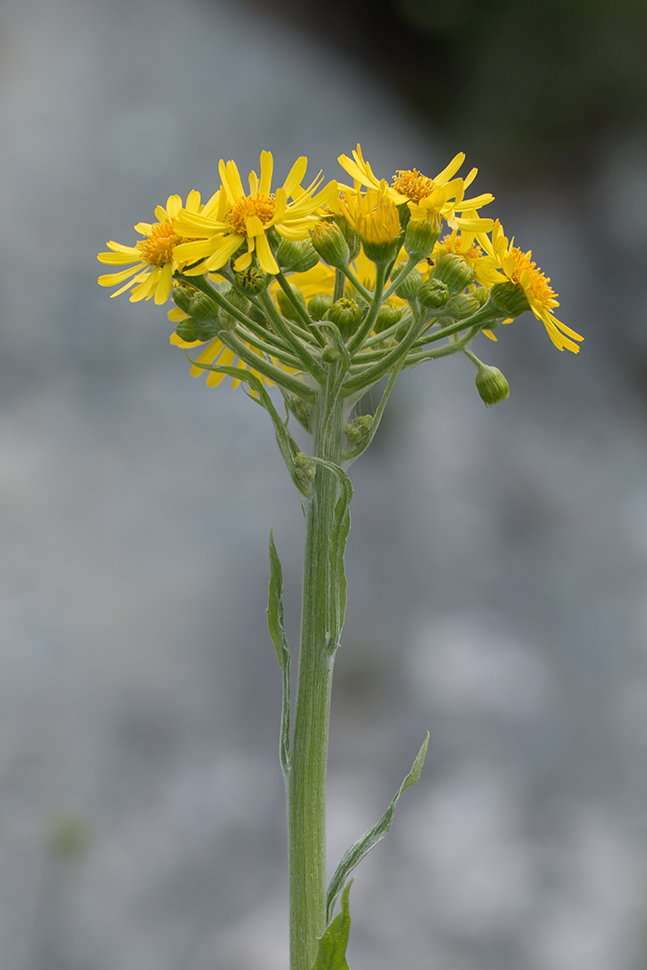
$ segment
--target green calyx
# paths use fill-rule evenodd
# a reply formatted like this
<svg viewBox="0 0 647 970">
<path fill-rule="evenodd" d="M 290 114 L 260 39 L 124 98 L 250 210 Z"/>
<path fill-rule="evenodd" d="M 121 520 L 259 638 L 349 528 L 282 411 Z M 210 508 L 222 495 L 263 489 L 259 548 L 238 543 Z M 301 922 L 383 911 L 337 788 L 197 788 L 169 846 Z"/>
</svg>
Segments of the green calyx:
<svg viewBox="0 0 647 970">
<path fill-rule="evenodd" d="M 512 282 L 494 284 L 490 291 L 490 300 L 506 315 L 515 318 L 531 308 L 523 288 L 519 285 Z"/>
<path fill-rule="evenodd" d="M 473 280 L 474 272 L 465 259 L 457 254 L 446 253 L 436 261 L 430 273 L 430 278 L 440 280 L 446 284 L 451 293 L 458 293 L 465 289 Z"/>
<path fill-rule="evenodd" d="M 333 298 L 330 294 L 320 293 L 311 298 L 307 305 L 309 315 L 314 321 L 318 321 L 322 320 L 333 305 Z"/>
<path fill-rule="evenodd" d="M 354 300 L 343 297 L 335 302 L 328 311 L 326 315 L 328 320 L 336 325 L 343 337 L 348 337 L 355 332 L 362 318 L 362 309 Z"/>
<path fill-rule="evenodd" d="M 311 233 L 312 246 L 325 262 L 336 268 L 346 268 L 351 257 L 348 243 L 341 228 L 335 222 L 327 221 L 320 221 L 314 228 Z"/>
<path fill-rule="evenodd" d="M 480 362 L 475 380 L 477 389 L 481 398 L 488 407 L 498 403 L 508 398 L 509 394 L 509 385 L 507 380 L 503 374 L 498 368 L 489 366 Z"/>
</svg>

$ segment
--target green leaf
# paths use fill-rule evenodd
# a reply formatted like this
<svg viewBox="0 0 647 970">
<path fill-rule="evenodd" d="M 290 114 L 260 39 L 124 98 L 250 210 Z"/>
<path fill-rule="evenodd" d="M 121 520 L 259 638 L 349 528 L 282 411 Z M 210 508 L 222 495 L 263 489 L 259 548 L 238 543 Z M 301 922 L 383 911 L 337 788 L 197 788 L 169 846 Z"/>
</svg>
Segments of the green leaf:
<svg viewBox="0 0 647 970">
<path fill-rule="evenodd" d="M 270 577 L 267 613 L 269 630 L 283 675 L 282 684 L 282 703 L 280 745 L 280 762 L 285 777 L 290 767 L 290 654 L 285 630 L 283 600 L 283 577 L 281 564 L 274 541 L 272 528 L 269 541 Z"/>
<path fill-rule="evenodd" d="M 330 920 L 336 900 L 350 873 L 377 843 L 382 840 L 390 828 L 398 801 L 403 792 L 418 781 L 424 764 L 429 738 L 428 732 L 409 773 L 405 778 L 386 811 L 376 825 L 348 848 L 342 857 L 328 887 L 327 896 L 327 919 Z"/>
<path fill-rule="evenodd" d="M 320 939 L 316 959 L 311 970 L 349 970 L 346 958 L 346 950 L 351 922 L 349 912 L 348 899 L 351 883 L 342 892 L 341 903 L 341 911 L 328 926 Z"/>
</svg>

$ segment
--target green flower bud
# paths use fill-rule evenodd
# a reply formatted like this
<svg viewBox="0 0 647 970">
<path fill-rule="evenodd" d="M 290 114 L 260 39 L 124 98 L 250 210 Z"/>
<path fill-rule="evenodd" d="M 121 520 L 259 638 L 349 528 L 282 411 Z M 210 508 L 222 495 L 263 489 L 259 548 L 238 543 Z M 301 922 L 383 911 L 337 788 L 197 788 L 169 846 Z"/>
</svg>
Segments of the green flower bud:
<svg viewBox="0 0 647 970">
<path fill-rule="evenodd" d="M 489 290 L 487 287 L 479 286 L 472 286 L 469 291 L 469 295 L 478 301 L 480 307 L 484 306 L 489 297 Z"/>
<path fill-rule="evenodd" d="M 340 357 L 340 353 L 337 347 L 336 348 L 333 344 L 327 343 L 324 347 L 322 351 L 322 360 L 327 363 L 333 363 L 337 361 Z"/>
<path fill-rule="evenodd" d="M 479 367 L 475 380 L 477 389 L 481 398 L 487 406 L 491 406 L 508 398 L 509 394 L 509 385 L 507 380 L 503 374 L 498 368 L 489 366 L 481 363 Z"/>
<path fill-rule="evenodd" d="M 474 277 L 474 272 L 465 259 L 457 254 L 447 253 L 438 258 L 431 271 L 430 277 L 445 282 L 452 293 L 458 293 L 465 289 L 472 281 Z"/>
<path fill-rule="evenodd" d="M 265 274 L 257 267 L 251 266 L 246 269 L 235 273 L 236 286 L 245 293 L 252 295 L 256 295 L 263 291 L 267 285 Z"/>
<path fill-rule="evenodd" d="M 362 317 L 362 309 L 354 300 L 343 297 L 334 303 L 327 314 L 327 319 L 337 325 L 343 337 L 349 336 L 356 331 Z"/>
<path fill-rule="evenodd" d="M 299 322 L 299 317 L 296 311 L 292 305 L 288 297 L 282 289 L 278 289 L 275 294 L 277 303 L 282 314 L 285 318 L 294 322 Z M 306 310 L 306 301 L 303 292 L 297 287 L 290 283 L 289 285 L 293 293 Z"/>
<path fill-rule="evenodd" d="M 229 288 L 225 291 L 221 288 L 222 295 L 234 306 L 239 310 L 246 314 L 249 312 L 251 305 L 246 296 L 232 287 Z"/>
<path fill-rule="evenodd" d="M 176 305 L 186 313 L 189 313 L 190 302 L 192 297 L 196 292 L 194 288 L 184 283 L 180 283 L 172 287 L 171 295 Z"/>
<path fill-rule="evenodd" d="M 373 328 L 376 333 L 380 333 L 397 323 L 402 315 L 402 308 L 395 307 L 385 302 L 380 308 Z"/>
<path fill-rule="evenodd" d="M 373 417 L 369 414 L 356 417 L 353 422 L 346 425 L 345 430 L 346 436 L 350 443 L 357 447 L 361 447 L 367 444 L 369 440 L 373 421 Z"/>
<path fill-rule="evenodd" d="M 321 258 L 329 265 L 338 268 L 347 266 L 350 258 L 350 251 L 348 243 L 340 227 L 336 223 L 328 221 L 321 221 L 315 225 L 311 233 L 312 245 Z"/>
<path fill-rule="evenodd" d="M 333 297 L 329 294 L 322 293 L 314 295 L 307 305 L 308 312 L 311 318 L 316 321 L 322 320 L 324 316 L 333 304 Z"/>
<path fill-rule="evenodd" d="M 295 458 L 296 471 L 298 478 L 305 487 L 310 488 L 314 481 L 316 470 L 316 465 L 310 456 L 300 451 Z"/>
<path fill-rule="evenodd" d="M 435 218 L 420 220 L 410 220 L 406 228 L 404 247 L 408 254 L 420 260 L 430 255 L 441 231 L 441 222 Z"/>
<path fill-rule="evenodd" d="M 189 343 L 197 341 L 205 342 L 216 336 L 223 328 L 221 323 L 214 320 L 201 321 L 190 318 L 177 324 L 175 331 L 179 337 Z"/>
<path fill-rule="evenodd" d="M 445 312 L 456 320 L 460 320 L 465 319 L 474 314 L 481 306 L 480 302 L 470 294 L 460 293 L 455 295 L 449 300 L 445 306 Z"/>
<path fill-rule="evenodd" d="M 349 260 L 352 262 L 358 255 L 361 249 L 361 239 L 358 233 L 343 216 L 333 217 L 333 222 L 339 229 L 343 235 L 347 243 L 349 250 Z"/>
<path fill-rule="evenodd" d="M 439 279 L 432 278 L 420 286 L 418 293 L 418 299 L 421 305 L 427 308 L 438 308 L 446 304 L 450 296 L 450 292 L 446 283 Z"/>
<path fill-rule="evenodd" d="M 398 296 L 407 301 L 415 300 L 422 285 L 422 277 L 418 269 L 414 267 L 401 284 L 397 287 L 396 292 Z"/>
<path fill-rule="evenodd" d="M 175 329 L 175 333 L 183 340 L 190 343 L 195 341 L 200 338 L 197 337 L 196 322 L 190 318 L 178 323 Z"/>
<path fill-rule="evenodd" d="M 529 302 L 521 285 L 510 282 L 494 284 L 490 291 L 490 298 L 497 308 L 499 308 L 505 316 L 517 317 L 530 308 Z"/>
<path fill-rule="evenodd" d="M 296 418 L 306 431 L 311 432 L 312 418 L 312 408 L 307 406 L 300 398 L 293 394 L 288 394 L 286 397 L 287 404 L 290 411 Z"/>
<path fill-rule="evenodd" d="M 189 307 L 187 311 L 194 320 L 199 321 L 206 321 L 217 320 L 218 316 L 218 305 L 212 300 L 210 296 L 199 291 L 194 291 L 189 303 Z"/>
<path fill-rule="evenodd" d="M 275 252 L 275 257 L 282 271 L 304 272 L 316 265 L 319 258 L 309 240 L 290 240 L 280 236 Z"/>
</svg>

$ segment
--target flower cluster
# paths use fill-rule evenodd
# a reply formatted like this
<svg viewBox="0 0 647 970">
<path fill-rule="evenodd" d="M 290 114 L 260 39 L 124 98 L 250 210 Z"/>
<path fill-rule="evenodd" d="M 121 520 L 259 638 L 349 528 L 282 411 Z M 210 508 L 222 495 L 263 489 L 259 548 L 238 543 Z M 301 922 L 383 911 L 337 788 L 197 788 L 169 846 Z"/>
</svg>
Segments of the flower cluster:
<svg viewBox="0 0 647 970">
<path fill-rule="evenodd" d="M 183 349 L 203 348 L 191 365 L 194 376 L 208 370 L 208 384 L 215 385 L 228 375 L 257 393 L 258 384 L 278 384 L 287 399 L 311 403 L 330 366 L 339 368 L 342 396 L 353 401 L 380 378 L 437 357 L 462 352 L 477 365 L 477 386 L 485 402 L 483 365 L 467 346 L 482 332 L 496 341 L 494 330 L 529 309 L 543 324 L 556 347 L 577 353 L 582 337 L 556 318 L 557 296 L 530 256 L 507 239 L 499 222 L 480 214 L 494 199 L 489 193 L 465 197 L 478 171 L 458 176 L 465 159 L 461 152 L 434 178 L 413 170 L 398 170 L 390 180 L 377 178 L 358 145 L 352 156 L 340 155 L 339 162 L 353 183 L 323 182 L 321 173 L 304 187 L 307 158 L 298 158 L 280 187 L 272 189 L 273 157 L 265 150 L 260 157 L 260 175 L 250 172 L 247 191 L 234 161 L 219 162 L 220 186 L 204 205 L 198 192 L 190 192 L 184 205 L 177 194 L 155 210 L 157 223 L 134 226 L 142 238 L 132 247 L 109 241 L 109 252 L 98 254 L 101 262 L 121 268 L 98 279 L 101 286 L 118 287 L 113 296 L 130 289 L 132 301 L 151 300 L 161 305 L 171 297 L 176 305 L 168 315 L 176 328 L 170 341 Z"/>
</svg>

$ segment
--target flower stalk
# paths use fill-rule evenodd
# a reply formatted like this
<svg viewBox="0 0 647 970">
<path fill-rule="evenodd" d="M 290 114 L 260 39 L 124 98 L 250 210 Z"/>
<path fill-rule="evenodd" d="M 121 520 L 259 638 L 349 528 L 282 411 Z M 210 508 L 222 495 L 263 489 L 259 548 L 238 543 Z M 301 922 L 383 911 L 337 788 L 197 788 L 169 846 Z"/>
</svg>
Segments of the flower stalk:
<svg viewBox="0 0 647 970">
<path fill-rule="evenodd" d="M 290 654 L 283 621 L 281 565 L 271 532 L 268 625 L 282 673 L 283 695 L 280 736 L 280 761 L 286 786 L 290 899 L 290 970 L 348 970 L 344 955 L 348 936 L 350 874 L 368 851 L 388 833 L 399 796 L 418 780 L 425 756 L 427 740 L 382 818 L 346 850 L 326 887 L 325 819 L 328 742 L 333 667 L 344 619 L 346 600 L 344 553 L 349 530 L 352 487 L 345 469 L 371 444 L 400 371 L 457 353 L 477 367 L 475 385 L 487 407 L 508 398 L 508 382 L 498 369 L 483 363 L 468 346 L 482 334 L 496 341 L 494 330 L 530 309 L 559 349 L 578 353 L 581 337 L 554 316 L 557 296 L 530 256 L 510 243 L 499 223 L 481 216 L 479 210 L 493 200 L 488 194 L 464 198 L 477 170 L 457 176 L 465 157 L 460 153 L 433 179 L 416 170 L 396 172 L 390 184 L 376 176 L 358 146 L 352 157 L 340 155 L 340 164 L 353 179 L 353 188 L 332 181 L 322 188 L 321 174 L 303 188 L 307 158 L 297 159 L 281 187 L 271 191 L 273 161 L 270 152 L 260 154 L 260 177 L 250 172 L 247 194 L 234 161 L 220 162 L 221 185 L 204 206 L 194 190 L 184 204 L 176 194 L 156 209 L 157 224 L 137 223 L 142 239 L 130 247 L 112 241 L 98 259 L 119 270 L 100 277 L 99 284 L 131 291 L 130 301 L 175 299 L 169 317 L 176 329 L 169 339 L 189 356 L 194 377 L 205 372 L 210 387 L 230 378 L 268 412 L 282 458 L 300 495 L 305 518 L 301 630 L 294 710 L 290 690 Z M 359 401 L 382 378 L 389 378 L 374 413 L 360 413 Z M 303 453 L 287 427 L 292 414 L 311 436 L 310 454 Z M 268 389 L 275 386 L 283 398 L 286 416 L 282 418 Z M 441 238 L 443 221 L 450 232 Z"/>
</svg>

